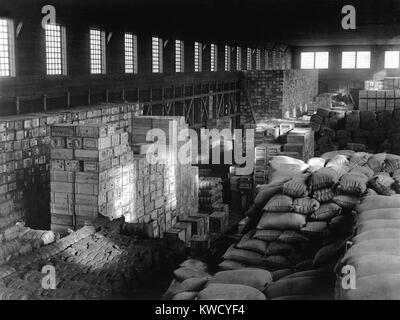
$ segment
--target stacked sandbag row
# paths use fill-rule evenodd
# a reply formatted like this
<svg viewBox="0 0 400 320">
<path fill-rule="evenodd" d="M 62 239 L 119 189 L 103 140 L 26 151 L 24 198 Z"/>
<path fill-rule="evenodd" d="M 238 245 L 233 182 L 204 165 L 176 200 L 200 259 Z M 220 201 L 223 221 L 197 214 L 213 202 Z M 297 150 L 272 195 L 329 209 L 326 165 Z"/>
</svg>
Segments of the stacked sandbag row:
<svg viewBox="0 0 400 320">
<path fill-rule="evenodd" d="M 380 152 L 391 152 L 395 154 L 400 154 L 400 142 L 398 142 L 398 135 L 400 131 L 398 124 L 400 117 L 400 110 L 375 112 L 371 111 L 336 111 L 332 110 L 318 109 L 316 114 L 311 117 L 311 126 L 315 133 L 315 152 L 316 156 L 320 155 L 327 152 L 344 149 L 350 149 L 361 152 L 368 151 L 373 153 Z"/>
<path fill-rule="evenodd" d="M 11 259 L 20 256 L 22 256 L 36 249 L 52 243 L 57 239 L 57 235 L 50 231 L 33 230 L 29 228 L 24 227 L 23 224 L 17 224 L 5 229 L 0 235 L 0 265 L 4 264 Z"/>
<path fill-rule="evenodd" d="M 265 300 L 264 290 L 268 284 L 272 283 L 272 277 L 271 273 L 265 270 L 253 268 L 245 268 L 238 270 L 221 271 L 212 276 L 208 272 L 208 268 L 205 263 L 195 260 L 187 260 L 181 264 L 179 268 L 174 271 L 174 279 L 163 297 L 164 299 L 175 300 Z"/>
<path fill-rule="evenodd" d="M 161 240 L 139 241 L 129 235 L 125 235 L 128 229 L 122 219 L 111 222 L 99 223 L 98 227 L 87 226 L 54 243 L 35 250 L 23 256 L 11 259 L 7 264 L 0 267 L 0 299 L 23 299 L 27 298 L 41 299 L 58 299 L 67 300 L 104 298 L 114 294 L 119 294 L 131 289 L 159 264 L 163 263 L 164 268 L 169 266 L 184 249 L 180 243 L 170 240 Z M 43 266 L 51 266 L 55 268 L 56 276 L 56 289 L 43 289 L 42 280 L 45 275 L 42 271 Z M 27 237 L 34 237 L 33 232 L 27 231 Z M 49 239 L 41 237 L 41 241 Z"/>
<path fill-rule="evenodd" d="M 70 245 L 95 231 L 90 228 L 86 227 L 55 243 L 51 244 L 36 250 L 31 246 L 29 251 L 17 255 L 9 256 L 7 264 L 0 266 L 0 300 L 23 300 L 36 299 L 40 296 L 44 298 L 54 295 L 53 298 L 58 298 L 65 292 L 61 290 L 42 290 L 41 283 L 38 279 L 41 279 L 45 275 L 40 272 L 42 266 L 46 264 L 45 261 Z M 50 237 L 43 234 L 39 238 L 38 233 L 34 232 L 27 228 L 25 233 L 26 237 L 35 239 L 42 243 L 49 241 Z M 30 270 L 35 270 L 35 267 L 37 272 L 41 274 L 40 278 L 36 278 L 29 283 L 25 283 L 24 273 Z M 73 298 L 74 294 L 69 296 L 65 294 L 63 298 Z M 4 251 L 5 246 L 1 247 Z"/>
<path fill-rule="evenodd" d="M 374 195 L 365 197 L 357 209 L 357 232 L 355 236 L 351 241 L 348 249 L 342 258 L 337 268 L 337 299 L 348 300 L 400 300 L 400 195 L 391 195 L 390 197 L 381 195 Z"/>
<path fill-rule="evenodd" d="M 200 177 L 199 182 L 199 210 L 202 211 L 212 212 L 214 207 L 215 206 L 222 203 L 223 197 L 223 192 L 222 179 L 213 177 Z"/>
<path fill-rule="evenodd" d="M 265 292 L 269 299 L 313 298 L 318 299 L 333 298 L 333 268 L 344 247 L 346 240 L 353 232 L 353 222 L 352 212 L 359 198 L 365 191 L 368 178 L 363 178 L 364 186 L 353 186 L 351 180 L 341 180 L 345 172 L 350 170 L 348 156 L 327 154 L 325 158 L 312 158 L 307 165 L 294 159 L 280 158 L 281 164 L 275 166 L 276 171 L 273 177 L 273 183 L 261 187 L 255 200 L 255 204 L 249 212 L 251 217 L 256 218 L 259 210 L 264 212 L 256 229 L 246 233 L 240 241 L 228 249 L 220 266 L 224 270 L 239 269 L 247 267 L 264 268 L 273 272 L 275 282 Z M 296 275 L 287 279 L 292 274 Z"/>
<path fill-rule="evenodd" d="M 208 268 L 207 264 L 198 260 L 190 259 L 181 263 L 179 267 L 173 272 L 174 277 L 170 285 L 167 290 L 164 294 L 163 297 L 164 300 L 195 300 L 198 298 L 199 292 L 203 290 L 206 284 L 211 277 L 208 272 Z"/>
<path fill-rule="evenodd" d="M 336 172 L 328 167 L 317 171 L 313 176 L 301 175 L 296 177 L 280 186 L 269 186 L 259 192 L 267 197 L 275 193 L 264 207 L 262 216 L 255 231 L 251 231 L 244 236 L 238 244 L 232 246 L 225 254 L 224 259 L 241 263 L 246 266 L 253 266 L 264 267 L 270 270 L 286 268 L 295 268 L 305 263 L 312 265 L 315 255 L 324 243 L 329 244 L 330 236 L 346 235 L 352 228 L 351 208 L 347 202 L 346 196 L 336 196 L 333 189 L 338 180 Z M 347 229 L 342 227 L 347 225 Z"/>
</svg>

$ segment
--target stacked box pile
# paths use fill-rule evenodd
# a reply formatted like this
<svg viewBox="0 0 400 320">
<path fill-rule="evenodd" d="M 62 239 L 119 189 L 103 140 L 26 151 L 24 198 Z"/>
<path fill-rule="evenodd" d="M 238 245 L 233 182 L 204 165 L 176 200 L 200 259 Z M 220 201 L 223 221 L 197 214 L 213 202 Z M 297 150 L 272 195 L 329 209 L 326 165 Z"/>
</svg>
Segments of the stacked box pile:
<svg viewBox="0 0 400 320">
<path fill-rule="evenodd" d="M 223 203 L 223 187 L 221 178 L 211 177 L 199 177 L 199 212 L 204 214 L 209 214 L 210 224 L 210 233 L 215 234 L 219 234 L 225 231 L 228 225 L 229 219 L 229 206 Z"/>
<path fill-rule="evenodd" d="M 268 165 L 270 159 L 276 156 L 287 156 L 307 161 L 314 156 L 314 135 L 311 128 L 300 126 L 302 127 L 295 127 L 295 124 L 282 122 L 276 120 L 272 120 L 265 123 L 261 123 L 257 125 L 251 124 L 247 124 L 243 127 L 247 130 L 255 130 L 255 156 L 254 177 L 255 187 L 264 183 L 268 175 Z"/>
<path fill-rule="evenodd" d="M 383 90 L 393 90 L 400 89 L 400 78 L 398 77 L 386 77 L 388 78 L 384 78 L 383 83 Z"/>
<path fill-rule="evenodd" d="M 311 128 L 295 128 L 288 133 L 287 138 L 287 143 L 283 147 L 284 152 L 291 152 L 298 153 L 298 159 L 302 159 L 303 161 L 307 161 L 314 156 L 314 136 L 313 132 Z"/>
<path fill-rule="evenodd" d="M 280 70 L 270 71 L 267 70 L 263 71 L 248 71 L 244 73 L 246 86 L 241 99 L 241 110 L 243 114 L 241 117 L 241 123 L 254 123 L 253 112 L 254 112 L 256 123 L 263 122 L 271 118 L 284 119 L 296 117 L 303 115 L 306 110 L 306 105 L 313 100 L 318 93 L 318 72 L 307 70 Z M 249 104 L 250 99 L 251 107 Z"/>
<path fill-rule="evenodd" d="M 163 269 L 172 267 L 176 260 L 181 258 L 184 249 L 180 243 L 170 240 L 137 241 L 130 233 L 131 226 L 120 219 L 99 227 L 87 226 L 58 241 L 22 255 L 13 257 L 4 265 L 0 266 L 0 300 L 79 300 L 112 298 L 117 295 L 128 293 L 137 288 L 139 281 L 146 281 L 157 272 L 161 264 Z M 55 267 L 57 284 L 55 289 L 43 289 L 42 280 L 45 275 L 41 272 L 44 265 L 51 265 Z"/>
<path fill-rule="evenodd" d="M 183 117 L 165 117 L 150 116 L 133 118 L 132 123 L 132 147 L 142 153 L 135 157 L 137 159 L 140 172 L 138 173 L 136 209 L 140 214 L 138 221 L 132 221 L 141 224 L 146 224 L 146 229 L 152 229 L 146 233 L 152 237 L 164 236 L 164 231 L 168 236 L 175 235 L 189 245 L 193 233 L 189 225 L 181 222 L 198 213 L 198 169 L 193 167 L 190 163 L 182 163 L 178 157 L 178 152 L 184 143 L 177 141 L 177 134 L 189 128 Z M 154 164 L 148 164 L 146 156 L 147 150 L 145 146 L 153 142 L 156 137 L 148 135 L 150 141 L 146 141 L 147 133 L 153 129 L 162 130 L 165 134 L 165 154 L 157 154 L 158 162 Z"/>
<path fill-rule="evenodd" d="M 396 154 L 400 154 L 400 145 L 399 141 L 400 133 L 400 129 L 398 125 L 400 118 L 400 110 L 375 112 L 371 111 L 329 111 L 319 109 L 317 113 L 312 116 L 311 123 L 315 136 L 315 155 L 317 156 L 323 153 L 337 150 L 348 149 L 357 151 L 382 152 L 390 152 Z"/>
<path fill-rule="evenodd" d="M 51 217 L 51 229 L 57 231 L 64 231 L 69 228 L 76 230 L 85 225 L 85 221 L 92 221 L 100 215 L 114 219 L 133 213 L 133 198 L 135 193 L 134 184 L 136 178 L 133 162 L 133 155 L 128 142 L 128 133 L 116 133 L 114 125 L 98 124 L 62 124 L 51 126 L 51 147 L 50 158 L 51 162 L 50 175 L 50 189 L 51 201 L 50 205 Z"/>
<path fill-rule="evenodd" d="M 174 191 L 177 198 L 177 204 L 178 216 L 182 217 L 196 211 L 196 205 L 193 201 L 194 195 L 198 191 L 194 189 L 196 177 L 193 173 L 192 163 L 184 164 L 178 158 L 178 151 L 187 142 L 177 141 L 177 135 L 184 130 L 188 130 L 188 126 L 183 117 L 139 117 L 133 119 L 133 135 L 132 140 L 133 144 L 145 144 L 150 142 L 146 140 L 146 133 L 152 129 L 159 129 L 166 133 L 166 155 L 159 155 L 168 166 L 170 171 L 174 173 L 175 177 L 175 187 Z"/>
<path fill-rule="evenodd" d="M 203 212 L 212 212 L 218 205 L 223 203 L 223 191 L 222 180 L 221 178 L 207 177 L 200 177 L 199 182 L 199 210 Z"/>
<path fill-rule="evenodd" d="M 137 224 L 136 234 L 142 236 L 149 238 L 156 238 L 163 237 L 165 232 L 178 223 L 177 204 L 177 198 L 175 192 L 175 175 L 173 166 L 163 163 L 149 164 L 144 155 L 134 155 L 134 162 L 136 170 L 135 188 L 136 192 L 134 200 L 133 213 L 134 213 L 129 221 L 131 223 Z M 186 238 L 185 242 L 189 241 Z"/>
<path fill-rule="evenodd" d="M 0 203 L 9 200 L 13 200 L 13 211 L 3 215 L 1 219 L 6 218 L 13 224 L 19 220 L 25 220 L 27 225 L 36 228 L 46 228 L 50 226 L 49 214 L 50 192 L 50 126 L 55 124 L 70 123 L 112 123 L 117 125 L 117 131 L 122 127 L 126 128 L 127 120 L 134 116 L 140 116 L 143 111 L 143 106 L 139 104 L 120 103 L 122 104 L 107 104 L 88 107 L 82 107 L 50 111 L 40 113 L 1 117 L 0 122 Z"/>
<path fill-rule="evenodd" d="M 359 92 L 359 111 L 371 111 L 375 112 L 384 111 L 392 111 L 396 109 L 400 109 L 400 90 L 381 90 L 377 91 L 373 90 L 366 91 L 364 90 Z"/>
<path fill-rule="evenodd" d="M 27 223 L 34 225 L 34 219 L 39 220 L 42 211 L 48 211 L 48 207 L 49 199 L 48 195 L 49 187 L 49 136 L 47 122 L 63 120 L 62 116 L 51 118 L 47 115 L 38 114 L 34 115 L 1 117 L 0 123 L 0 205 L 6 207 L 13 206 L 12 210 L 4 208 L 0 219 L 2 220 L 1 225 L 12 224 L 26 217 Z M 42 220 L 38 224 L 43 224 Z M 4 219 L 8 219 L 7 223 Z"/>
<path fill-rule="evenodd" d="M 388 82 L 385 87 L 384 82 L 385 81 L 377 80 L 369 80 L 364 82 L 364 90 L 368 91 L 371 90 L 384 90 L 384 87 L 385 88 L 385 90 L 389 90 Z M 395 87 L 391 88 L 394 89 L 394 88 Z"/>
<path fill-rule="evenodd" d="M 244 130 L 254 130 L 254 146 L 257 146 L 261 144 L 270 143 L 278 141 L 285 142 L 285 137 L 289 131 L 293 129 L 296 126 L 292 123 L 285 122 L 278 119 L 273 119 L 268 121 L 256 124 L 244 124 Z M 246 139 L 244 139 L 244 143 L 246 144 Z M 244 133 L 243 137 L 245 138 L 246 136 Z"/>
<path fill-rule="evenodd" d="M 267 178 L 268 174 L 268 145 L 266 144 L 261 144 L 255 147 L 255 156 L 254 177 L 254 182 L 256 186 L 259 185 L 264 184 Z"/>
</svg>

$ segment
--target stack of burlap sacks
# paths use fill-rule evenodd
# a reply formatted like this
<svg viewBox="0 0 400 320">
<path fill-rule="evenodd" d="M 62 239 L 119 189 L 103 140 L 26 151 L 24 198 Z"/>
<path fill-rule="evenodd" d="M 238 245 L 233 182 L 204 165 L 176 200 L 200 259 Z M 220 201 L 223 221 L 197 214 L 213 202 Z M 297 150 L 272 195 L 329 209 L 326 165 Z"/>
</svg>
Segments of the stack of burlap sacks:
<svg viewBox="0 0 400 320">
<path fill-rule="evenodd" d="M 154 267 L 162 264 L 162 268 L 168 268 L 181 254 L 184 250 L 182 243 L 172 240 L 161 240 L 139 241 L 132 234 L 133 225 L 126 223 L 121 219 L 110 222 L 107 218 L 102 221 L 96 220 L 94 226 L 86 226 L 54 242 L 54 236 L 50 238 L 51 232 L 38 232 L 26 228 L 21 236 L 25 238 L 40 242 L 43 246 L 23 255 L 14 255 L 4 264 L 0 263 L 0 300 L 74 300 L 101 299 L 115 295 L 125 294 L 132 291 L 139 281 L 144 281 L 149 274 L 154 275 Z M 49 289 L 42 287 L 42 281 L 46 274 L 41 272 L 44 266 L 53 266 L 56 271 L 56 289 Z M 4 248 L 0 243 L 0 251 Z"/>
<path fill-rule="evenodd" d="M 258 217 L 261 210 L 262 216 L 257 225 L 255 230 L 251 230 L 243 236 L 239 243 L 232 245 L 224 255 L 224 261 L 219 265 L 224 270 L 254 267 L 265 269 L 271 272 L 274 282 L 268 285 L 264 292 L 268 299 L 333 299 L 334 279 L 333 268 L 342 250 L 347 237 L 352 234 L 353 220 L 351 213 L 357 202 L 358 198 L 338 191 L 340 187 L 340 178 L 343 173 L 342 167 L 349 163 L 346 157 L 327 155 L 327 158 L 311 159 L 308 164 L 301 161 L 283 157 L 276 157 L 270 164 L 273 169 L 270 178 L 271 183 L 261 188 L 253 206 L 247 213 L 251 216 Z"/>
<path fill-rule="evenodd" d="M 400 157 L 388 154 L 377 154 L 357 153 L 353 151 L 340 151 L 325 154 L 320 158 L 313 158 L 307 164 L 299 160 L 282 157 L 275 158 L 270 164 L 273 169 L 270 178 L 271 183 L 260 188 L 254 206 L 246 213 L 256 222 L 255 229 L 250 226 L 239 242 L 233 245 L 227 250 L 219 267 L 221 271 L 211 276 L 206 266 L 185 262 L 174 272 L 175 278 L 165 296 L 166 299 L 187 300 L 201 300 L 232 299 L 236 300 L 263 299 L 276 300 L 296 300 L 335 299 L 335 268 L 340 257 L 345 254 L 344 263 L 351 252 L 346 253 L 346 247 L 354 234 L 354 220 L 356 207 L 360 212 L 382 205 L 384 194 L 392 196 L 394 203 L 400 204 L 400 198 L 394 194 L 400 191 Z M 361 226 L 367 230 L 374 229 L 373 234 L 362 235 L 363 238 L 355 241 L 364 241 L 370 237 L 385 238 L 384 233 L 373 225 L 395 229 L 400 226 L 393 222 L 394 216 L 400 216 L 393 211 L 379 212 L 375 210 L 366 214 Z M 383 249 L 383 254 L 375 253 L 390 262 L 388 266 L 376 270 L 399 269 L 400 265 L 394 263 L 400 254 L 398 243 L 400 236 L 391 230 L 389 236 L 393 243 L 376 245 L 372 242 L 367 242 L 358 250 L 362 253 L 375 249 Z M 395 291 L 395 285 L 389 285 L 390 276 L 380 276 L 383 283 L 379 288 L 389 288 L 387 293 L 381 297 L 387 297 Z M 373 280 L 367 278 L 363 284 L 371 295 Z M 368 221 L 368 219 L 377 219 L 381 215 L 392 221 Z M 370 200 L 359 205 L 360 200 L 365 198 Z M 390 202 L 384 206 L 391 208 L 395 205 Z M 369 271 L 368 265 L 364 265 L 364 270 Z M 394 283 L 398 285 L 398 278 Z"/>
<path fill-rule="evenodd" d="M 357 224 L 355 236 L 349 241 L 348 249 L 336 268 L 337 275 L 336 298 L 344 300 L 400 300 L 400 198 L 399 194 L 400 176 L 400 159 L 391 155 L 382 162 L 383 156 L 376 159 L 375 171 L 379 178 L 371 182 L 375 192 L 370 192 L 369 196 L 365 197 L 357 208 Z"/>
<path fill-rule="evenodd" d="M 24 255 L 31 252 L 36 249 L 52 243 L 56 240 L 58 236 L 51 231 L 47 231 L 35 230 L 24 227 L 22 224 L 18 223 L 17 224 L 6 229 L 0 234 L 0 266 L 8 261 L 13 258 Z"/>
<path fill-rule="evenodd" d="M 211 276 L 208 265 L 198 260 L 189 259 L 180 264 L 179 268 L 174 271 L 174 278 L 162 299 L 169 300 L 266 300 L 265 296 L 262 292 L 266 286 L 272 282 L 272 276 L 269 271 L 255 268 L 245 268 L 238 270 L 221 271 Z"/>
<path fill-rule="evenodd" d="M 344 149 L 348 149 L 360 152 L 367 151 L 372 153 L 381 152 L 390 152 L 396 154 L 400 154 L 400 128 L 397 123 L 400 119 L 400 110 L 375 112 L 371 111 L 340 111 L 328 110 L 320 108 L 311 118 L 311 126 L 315 133 L 315 155 L 317 156 L 327 152 Z"/>
</svg>

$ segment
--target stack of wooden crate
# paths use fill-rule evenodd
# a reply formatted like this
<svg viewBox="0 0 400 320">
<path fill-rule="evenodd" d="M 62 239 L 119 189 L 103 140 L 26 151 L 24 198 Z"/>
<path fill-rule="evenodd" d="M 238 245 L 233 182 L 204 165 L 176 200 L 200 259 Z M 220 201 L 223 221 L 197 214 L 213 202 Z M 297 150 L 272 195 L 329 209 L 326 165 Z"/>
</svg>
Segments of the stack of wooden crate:
<svg viewBox="0 0 400 320">
<path fill-rule="evenodd" d="M 210 223 L 210 234 L 219 234 L 225 231 L 228 226 L 229 212 L 229 206 L 223 203 L 223 187 L 221 178 L 213 177 L 201 177 L 199 184 L 199 209 L 200 213 L 207 214 L 209 215 Z"/>
<path fill-rule="evenodd" d="M 375 112 L 384 111 L 392 111 L 400 108 L 400 89 L 394 90 L 368 90 L 370 91 L 363 90 L 359 92 L 359 111 L 371 111 Z"/>
<path fill-rule="evenodd" d="M 152 237 L 162 237 L 166 231 L 166 236 L 173 236 L 179 238 L 189 245 L 194 232 L 190 226 L 184 222 L 198 212 L 198 168 L 192 167 L 191 162 L 183 163 L 178 157 L 178 151 L 185 142 L 177 141 L 178 134 L 189 127 L 183 117 L 169 117 L 147 116 L 145 117 L 133 117 L 132 122 L 132 132 L 131 137 L 132 147 L 136 150 L 142 150 L 139 161 L 141 170 L 145 170 L 145 173 L 139 174 L 138 189 L 143 185 L 143 201 L 139 200 L 138 204 L 140 213 L 143 204 L 144 216 L 139 218 L 138 223 L 143 224 L 152 224 L 154 228 Z M 157 143 L 158 149 L 156 153 L 157 163 L 151 165 L 147 161 L 147 149 L 142 146 Z M 151 133 L 152 129 L 157 129 L 159 133 L 163 132 L 165 138 L 163 142 L 156 136 Z M 151 148 L 153 152 L 157 148 Z M 150 176 L 145 175 L 148 171 Z M 139 190 L 138 195 L 141 198 Z"/>
<path fill-rule="evenodd" d="M 45 227 L 45 222 L 40 216 L 41 212 L 48 211 L 49 195 L 48 197 L 49 183 L 49 170 L 48 155 L 49 149 L 48 122 L 64 120 L 61 116 L 53 117 L 49 117 L 43 114 L 33 114 L 29 115 L 23 115 L 2 117 L 0 121 L 0 202 L 12 200 L 14 208 L 12 213 L 6 214 L 0 218 L 7 219 L 14 224 L 18 221 L 24 219 L 27 215 L 27 223 L 35 227 Z"/>
<path fill-rule="evenodd" d="M 293 153 L 292 157 L 300 159 L 304 161 L 307 161 L 314 156 L 314 136 L 313 131 L 309 128 L 295 128 L 288 133 L 287 138 L 287 144 L 285 144 L 283 148 L 285 152 Z M 284 155 L 290 156 L 290 154 L 286 154 Z M 295 155 L 296 154 L 299 156 L 295 157 Z"/>
<path fill-rule="evenodd" d="M 82 227 L 88 221 L 92 221 L 100 214 L 114 220 L 124 215 L 131 215 L 133 211 L 133 204 L 135 173 L 133 162 L 133 154 L 128 143 L 128 133 L 116 133 L 114 125 L 98 124 L 62 124 L 51 126 L 51 148 L 50 157 L 51 161 L 50 180 L 51 202 L 50 206 L 51 216 L 51 226 L 53 231 L 62 232 L 69 228 L 76 229 Z"/>
<path fill-rule="evenodd" d="M 268 145 L 266 144 L 261 144 L 255 147 L 255 156 L 254 177 L 254 181 L 255 185 L 260 185 L 264 184 L 267 178 L 268 172 L 267 167 L 268 169 Z"/>
<path fill-rule="evenodd" d="M 398 77 L 386 77 L 388 78 L 384 78 L 383 83 L 383 90 L 393 90 L 400 89 L 400 78 Z"/>
<path fill-rule="evenodd" d="M 241 120 L 242 123 L 253 122 L 259 123 L 272 119 L 291 118 L 300 116 L 305 113 L 305 105 L 314 100 L 314 98 L 318 93 L 318 73 L 314 70 L 276 70 L 272 71 L 266 70 L 260 71 L 246 71 L 244 80 L 246 85 L 241 100 L 241 109 L 242 113 Z"/>
<path fill-rule="evenodd" d="M 50 126 L 65 123 L 85 124 L 90 123 L 111 123 L 116 125 L 116 132 L 129 131 L 131 127 L 129 119 L 142 114 L 143 106 L 139 104 L 120 103 L 115 104 L 106 103 L 93 106 L 54 110 L 38 113 L 1 117 L 0 125 L 0 203 L 6 200 L 12 200 L 14 205 L 13 213 L 5 216 L 14 224 L 20 220 L 25 220 L 26 224 L 34 228 L 50 228 L 49 204 L 50 200 Z"/>
<path fill-rule="evenodd" d="M 384 82 L 379 80 L 368 80 L 364 82 L 364 90 L 383 90 L 384 88 Z M 388 88 L 388 84 L 387 82 L 386 88 Z M 389 89 L 385 89 L 387 90 Z"/>
</svg>

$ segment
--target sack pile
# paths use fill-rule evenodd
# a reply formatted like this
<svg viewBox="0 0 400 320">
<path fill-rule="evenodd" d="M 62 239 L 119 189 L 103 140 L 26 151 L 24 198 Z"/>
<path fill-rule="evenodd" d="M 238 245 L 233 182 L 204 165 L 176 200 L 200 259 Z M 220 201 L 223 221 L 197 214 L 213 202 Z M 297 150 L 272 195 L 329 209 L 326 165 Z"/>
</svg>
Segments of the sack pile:
<svg viewBox="0 0 400 320">
<path fill-rule="evenodd" d="M 311 126 L 315 133 L 315 155 L 320 155 L 327 152 L 344 149 L 351 149 L 358 152 L 363 152 L 368 151 L 373 153 L 385 151 L 400 155 L 400 145 L 397 138 L 399 131 L 398 121 L 400 117 L 399 111 L 382 111 L 378 112 L 368 111 L 341 111 L 318 109 L 316 113 L 311 118 Z"/>
<path fill-rule="evenodd" d="M 199 292 L 203 290 L 206 284 L 211 277 L 208 271 L 208 265 L 202 261 L 190 259 L 181 263 L 179 267 L 173 272 L 174 278 L 171 283 L 167 290 L 163 296 L 163 300 L 196 300 L 199 294 Z"/>
<path fill-rule="evenodd" d="M 204 263 L 200 261 L 191 259 L 182 263 L 179 268 L 174 271 L 174 278 L 162 299 L 175 300 L 266 300 L 263 290 L 272 282 L 272 277 L 271 273 L 263 269 L 251 268 L 244 268 L 237 270 L 222 271 L 217 273 L 212 276 L 208 273 L 208 266 Z"/>
<path fill-rule="evenodd" d="M 223 192 L 222 179 L 213 177 L 200 177 L 199 186 L 199 210 L 203 212 L 213 212 L 216 206 L 223 203 Z"/>
<path fill-rule="evenodd" d="M 124 222 L 123 218 L 97 226 L 87 226 L 51 244 L 39 248 L 35 248 L 24 255 L 13 258 L 0 267 L 0 299 L 6 299 L 73 300 L 106 298 L 114 294 L 123 293 L 130 289 L 150 271 L 162 261 L 163 267 L 171 265 L 176 258 L 177 254 L 184 251 L 183 244 L 171 239 L 161 240 L 138 241 L 133 237 L 121 234 Z M 41 273 L 43 266 L 51 265 L 55 268 L 57 284 L 55 290 L 44 290 L 41 283 L 45 275 Z M 26 238 L 40 237 L 41 244 L 46 242 L 50 239 L 46 234 L 38 233 L 28 230 L 25 234 Z"/>
<path fill-rule="evenodd" d="M 336 298 L 344 300 L 400 300 L 400 195 L 385 196 L 381 195 L 374 195 L 365 197 L 357 209 L 357 231 L 355 236 L 351 241 L 348 249 L 342 258 L 336 270 L 337 272 Z M 345 266 L 350 266 L 354 271 L 352 274 L 353 278 L 343 278 L 347 275 L 342 271 Z"/>
<path fill-rule="evenodd" d="M 22 224 L 18 223 L 14 225 L 4 229 L 0 234 L 0 265 L 7 263 L 10 259 L 15 258 L 19 256 L 23 256 L 28 253 L 32 251 L 36 248 L 39 248 L 52 243 L 56 241 L 57 235 L 51 231 L 43 231 L 30 229 L 25 227 Z"/>
<path fill-rule="evenodd" d="M 295 175 L 288 181 L 270 186 L 261 186 L 260 191 L 262 201 L 256 201 L 255 210 L 265 203 L 256 229 L 246 233 L 238 243 L 231 246 L 224 255 L 224 260 L 220 265 L 221 270 L 236 270 L 246 268 L 261 268 L 272 272 L 274 281 L 264 291 L 268 299 L 332 299 L 334 295 L 334 267 L 345 249 L 347 240 L 354 235 L 354 211 L 362 198 L 369 194 L 383 194 L 387 187 L 391 187 L 392 192 L 400 173 L 396 156 L 388 154 L 377 154 L 357 153 L 353 151 L 339 151 L 325 154 L 320 158 L 311 159 L 308 164 L 309 168 L 305 173 Z"/>
</svg>

